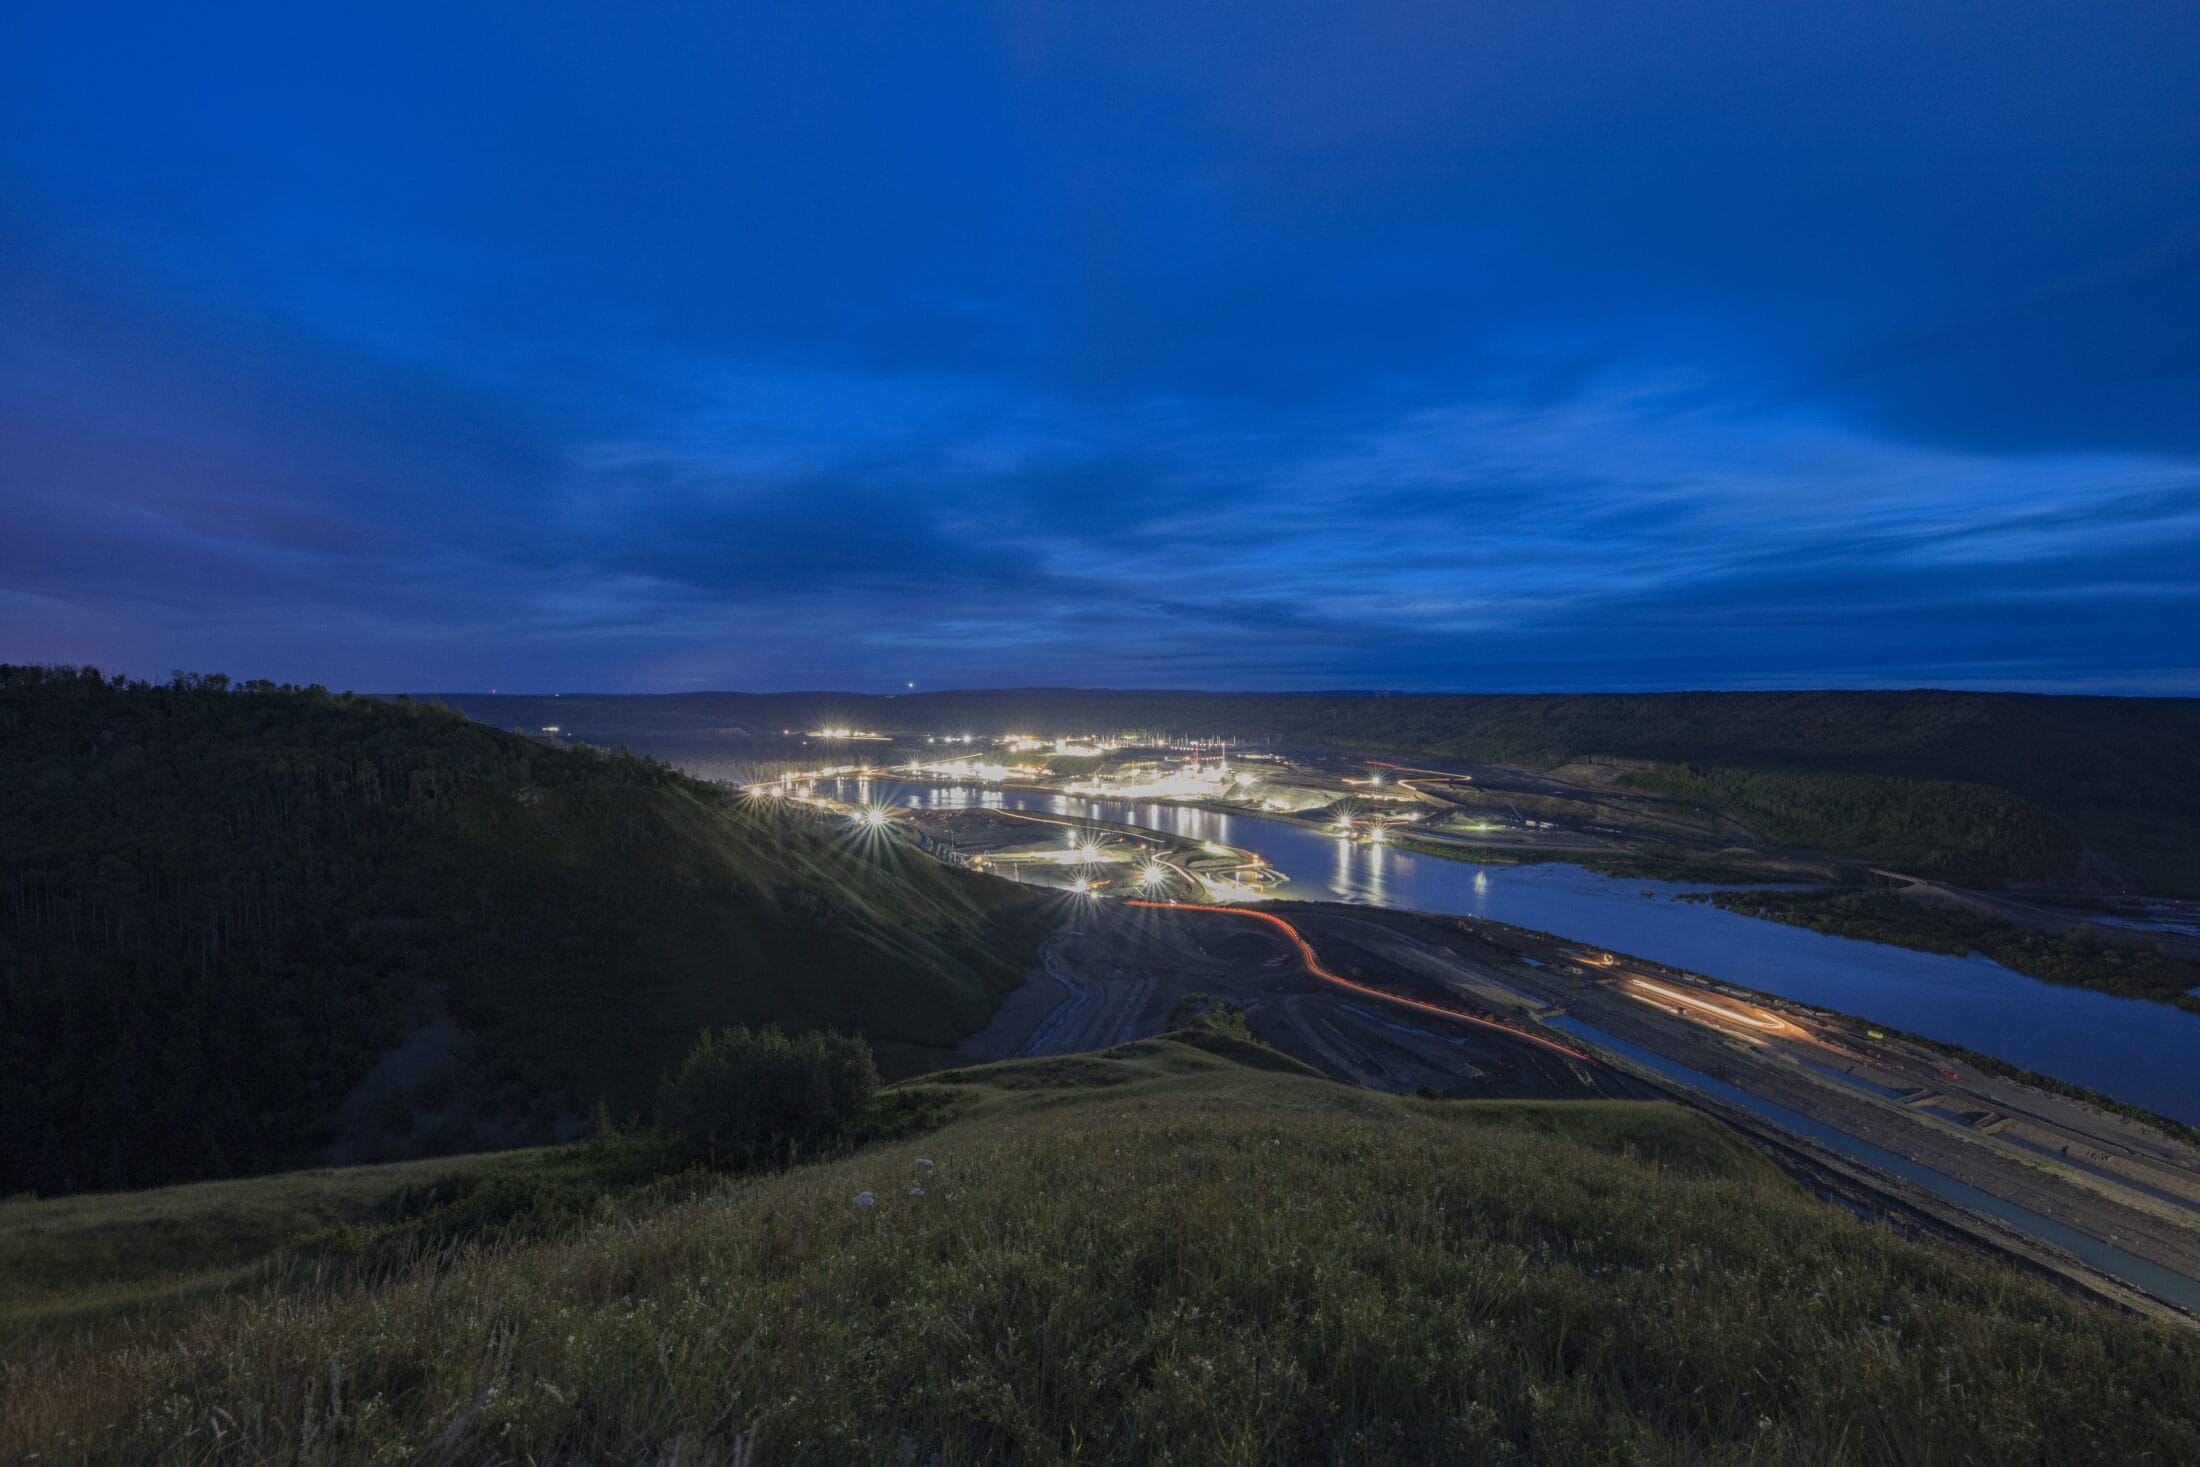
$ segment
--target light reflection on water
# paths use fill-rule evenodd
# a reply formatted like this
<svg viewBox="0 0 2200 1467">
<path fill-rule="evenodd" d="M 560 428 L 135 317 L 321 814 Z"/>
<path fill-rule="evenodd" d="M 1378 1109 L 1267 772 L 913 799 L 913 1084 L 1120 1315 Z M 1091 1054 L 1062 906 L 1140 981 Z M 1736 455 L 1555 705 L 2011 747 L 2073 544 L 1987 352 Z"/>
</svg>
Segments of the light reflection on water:
<svg viewBox="0 0 2200 1467">
<path fill-rule="evenodd" d="M 867 780 L 863 800 L 931 808 L 999 808 L 1100 819 L 1256 851 L 1291 878 L 1276 894 L 1298 899 L 1360 902 L 1504 921 L 1691 970 L 1973 1048 L 2183 1120 L 2200 1124 L 2200 1016 L 2149 1002 L 2041 983 L 1976 956 L 1961 959 L 1820 934 L 1669 897 L 1713 888 L 1602 877 L 1573 866 L 1489 867 L 1354 842 L 1282 822 L 1163 804 L 1073 798 L 1030 789 L 927 786 Z M 842 781 L 820 792 L 851 800 L 857 781 Z"/>
</svg>

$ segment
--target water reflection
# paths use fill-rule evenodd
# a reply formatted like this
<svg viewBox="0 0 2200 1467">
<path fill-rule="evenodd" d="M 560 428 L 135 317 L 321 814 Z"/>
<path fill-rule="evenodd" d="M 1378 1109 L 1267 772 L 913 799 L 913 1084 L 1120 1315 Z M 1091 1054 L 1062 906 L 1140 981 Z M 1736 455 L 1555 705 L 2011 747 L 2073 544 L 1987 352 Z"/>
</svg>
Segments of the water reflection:
<svg viewBox="0 0 2200 1467">
<path fill-rule="evenodd" d="M 1604 878 L 1570 865 L 1482 868 L 1454 860 L 1344 842 L 1329 834 L 1275 821 L 1155 804 L 1067 798 L 1042 791 L 915 786 L 880 780 L 871 784 L 870 800 L 950 809 L 975 805 L 1057 814 L 1079 812 L 1188 839 L 1251 848 L 1293 879 L 1275 891 L 1281 897 L 1365 902 L 1433 912 L 1484 916 L 1651 959 L 1965 1045 L 2189 1122 L 2200 1123 L 2200 1017 L 2168 1006 L 2045 984 L 1976 957 L 1961 959 L 1839 938 L 1667 898 L 1710 888 Z"/>
</svg>

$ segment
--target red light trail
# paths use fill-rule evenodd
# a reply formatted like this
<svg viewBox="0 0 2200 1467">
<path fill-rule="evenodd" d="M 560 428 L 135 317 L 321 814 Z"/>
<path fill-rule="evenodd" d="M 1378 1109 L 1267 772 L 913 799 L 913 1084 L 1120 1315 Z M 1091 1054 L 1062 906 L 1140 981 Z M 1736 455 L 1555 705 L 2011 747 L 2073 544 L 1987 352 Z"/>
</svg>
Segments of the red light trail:
<svg viewBox="0 0 2200 1467">
<path fill-rule="evenodd" d="M 1124 905 L 1165 910 L 1214 912 L 1252 917 L 1275 926 L 1294 944 L 1308 970 L 1325 981 L 1381 1001 L 1431 1013 L 1453 1021 L 1474 1024 L 1535 1045 L 1592 1066 L 1599 1063 L 1593 1056 L 1546 1038 L 1506 1025 L 1433 1004 L 1396 995 L 1340 976 L 1322 965 L 1310 944 L 1291 923 L 1271 913 L 1243 907 L 1131 899 Z"/>
</svg>

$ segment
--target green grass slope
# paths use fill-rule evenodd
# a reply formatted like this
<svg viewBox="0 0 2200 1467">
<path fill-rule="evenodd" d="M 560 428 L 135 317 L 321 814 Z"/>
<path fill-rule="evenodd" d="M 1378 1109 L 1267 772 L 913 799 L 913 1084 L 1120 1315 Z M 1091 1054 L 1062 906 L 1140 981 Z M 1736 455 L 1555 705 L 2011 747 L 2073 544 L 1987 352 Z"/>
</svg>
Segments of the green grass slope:
<svg viewBox="0 0 2200 1467">
<path fill-rule="evenodd" d="M 295 1240 L 325 1229 L 359 1225 L 405 1190 L 481 1173 L 494 1163 L 524 1168 L 558 1149 L 501 1153 L 492 1160 L 475 1155 L 303 1172 L 120 1193 L 94 1193 L 51 1199 L 19 1197 L 0 1202 L 0 1350 L 116 1316 L 172 1318 L 177 1307 L 248 1284 L 266 1272 L 269 1259 Z"/>
<path fill-rule="evenodd" d="M 119 1326 L 34 1352 L 0 1377 L 0 1460 L 39 1450 L 49 1460 L 673 1460 L 1000 1462 L 2185 1462 L 2200 1456 L 2200 1350 L 2188 1334 L 2077 1303 L 1994 1262 L 1907 1242 L 1809 1198 L 1710 1120 L 1666 1105 L 1429 1102 L 1350 1089 L 1277 1066 L 1251 1067 L 1213 1036 L 1141 1042 L 1097 1057 L 1009 1064 L 911 1082 L 886 1094 L 955 1117 L 936 1133 L 769 1177 L 725 1180 L 683 1200 L 643 1197 L 547 1237 L 438 1252 L 372 1277 L 243 1293 L 180 1326 Z"/>
<path fill-rule="evenodd" d="M 0 1194 L 124 1188 L 300 1165 L 343 1136 L 364 1156 L 478 1149 L 569 1134 L 599 1101 L 621 1116 L 640 1104 L 702 1026 L 737 1023 L 856 1027 L 888 1046 L 944 1046 L 982 1023 L 1022 969 L 1045 917 L 1027 889 L 939 866 L 896 844 L 758 807 L 647 760 L 529 742 L 432 707 L 192 679 L 157 688 L 17 668 L 0 674 Z"/>
<path fill-rule="evenodd" d="M 1272 739 L 1282 745 L 1553 767 L 1583 759 L 1630 760 L 1638 787 L 1721 808 L 1779 842 L 1972 884 L 2087 881 L 2164 895 L 2200 895 L 2200 699 L 2074 697 L 1935 691 L 1516 695 L 1222 694 L 1024 688 L 884 697 L 836 694 L 513 697 L 453 696 L 453 705 L 496 725 L 558 723 L 594 741 L 687 750 L 734 735 L 833 724 L 900 732 L 1144 733 Z"/>
</svg>

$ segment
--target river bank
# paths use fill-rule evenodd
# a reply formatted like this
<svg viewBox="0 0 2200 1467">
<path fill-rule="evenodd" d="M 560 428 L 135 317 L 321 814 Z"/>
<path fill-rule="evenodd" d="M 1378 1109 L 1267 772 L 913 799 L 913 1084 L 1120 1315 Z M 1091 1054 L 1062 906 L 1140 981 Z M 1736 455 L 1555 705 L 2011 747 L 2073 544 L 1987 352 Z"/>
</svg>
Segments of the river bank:
<svg viewBox="0 0 2200 1467">
<path fill-rule="evenodd" d="M 1304 823 L 1153 800 L 1125 801 L 1021 786 L 937 785 L 874 779 L 860 783 L 861 800 L 931 809 L 1000 808 L 1103 821 L 1262 854 L 1285 878 L 1275 895 L 1301 900 L 1354 903 L 1498 920 L 1644 958 L 1955 1045 L 2189 1124 L 2200 1124 L 2200 1014 L 2031 979 L 1978 956 L 1959 958 L 1818 933 L 1669 897 L 1718 889 L 1697 884 L 1606 878 L 1565 863 L 1494 868 L 1339 838 Z M 835 797 L 857 801 L 859 782 L 850 779 Z"/>
</svg>

